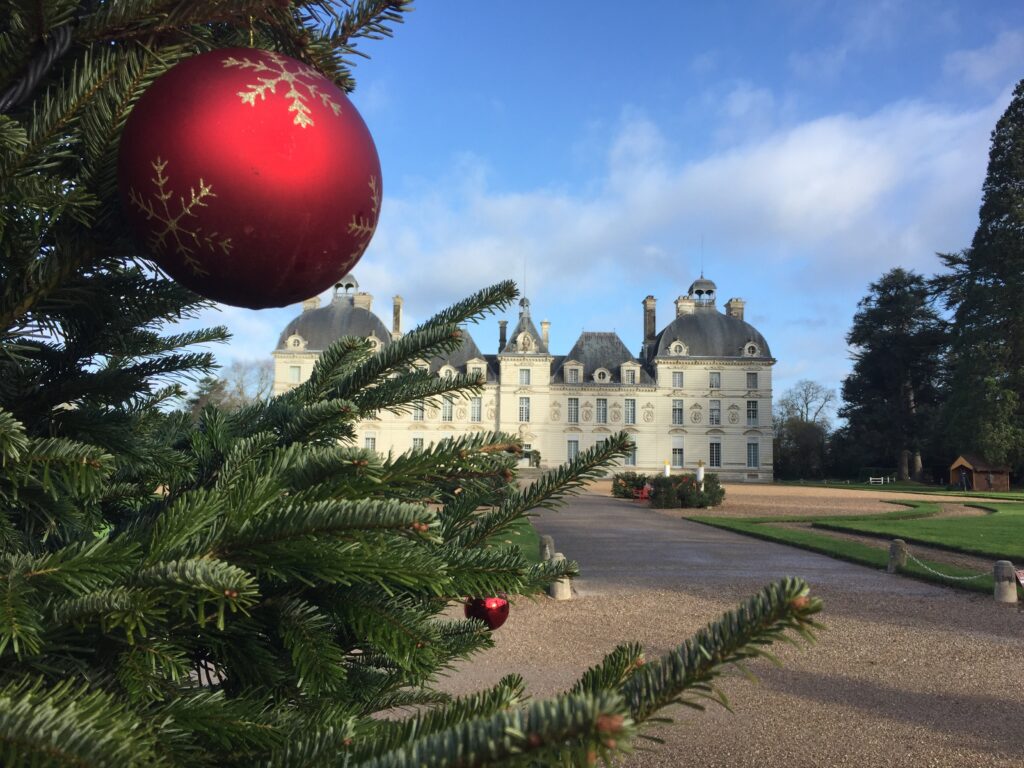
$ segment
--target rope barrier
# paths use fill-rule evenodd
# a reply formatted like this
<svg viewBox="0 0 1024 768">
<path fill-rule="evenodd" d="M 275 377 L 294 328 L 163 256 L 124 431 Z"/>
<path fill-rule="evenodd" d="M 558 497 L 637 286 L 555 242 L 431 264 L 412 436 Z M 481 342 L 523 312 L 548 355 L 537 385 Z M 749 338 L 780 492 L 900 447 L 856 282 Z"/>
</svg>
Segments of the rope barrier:
<svg viewBox="0 0 1024 768">
<path fill-rule="evenodd" d="M 942 578 L 954 581 L 971 581 L 981 579 L 989 574 L 984 573 L 972 576 L 954 576 L 942 573 L 932 568 L 917 558 L 907 550 L 907 557 L 919 566 L 929 572 Z"/>
</svg>

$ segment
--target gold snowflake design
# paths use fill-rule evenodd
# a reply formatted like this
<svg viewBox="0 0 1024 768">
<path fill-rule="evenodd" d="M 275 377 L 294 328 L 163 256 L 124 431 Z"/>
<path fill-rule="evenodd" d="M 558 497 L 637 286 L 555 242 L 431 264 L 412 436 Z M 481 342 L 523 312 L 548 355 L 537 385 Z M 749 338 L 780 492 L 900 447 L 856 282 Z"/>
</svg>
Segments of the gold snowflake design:
<svg viewBox="0 0 1024 768">
<path fill-rule="evenodd" d="M 247 85 L 247 90 L 237 92 L 243 103 L 255 107 L 257 98 L 265 101 L 267 92 L 276 93 L 277 85 L 284 83 L 288 89 L 284 96 L 292 101 L 287 111 L 296 113 L 293 123 L 303 128 L 314 125 L 307 101 L 319 100 L 322 105 L 337 115 L 342 111 L 342 106 L 320 87 L 323 77 L 318 71 L 275 52 L 264 52 L 271 62 L 242 58 L 228 57 L 223 62 L 223 66 L 251 70 L 257 77 L 258 83 Z M 298 70 L 291 72 L 289 65 Z"/>
<path fill-rule="evenodd" d="M 378 222 L 381 197 L 380 186 L 376 177 L 371 176 L 368 183 L 371 199 L 371 216 L 353 215 L 348 227 L 348 232 L 358 238 L 358 245 L 356 250 L 351 254 L 350 258 L 356 258 L 364 251 L 373 235 Z"/>
<path fill-rule="evenodd" d="M 147 220 L 160 222 L 163 227 L 154 231 L 150 238 L 150 246 L 156 251 L 164 250 L 171 240 L 173 249 L 185 262 L 197 277 L 209 274 L 195 255 L 197 250 L 204 250 L 214 253 L 220 252 L 226 255 L 232 250 L 231 237 L 222 237 L 216 232 L 204 233 L 201 228 L 189 229 L 184 219 L 197 216 L 196 209 L 208 206 L 206 200 L 216 196 L 211 186 L 199 178 L 198 187 L 190 187 L 188 198 L 179 195 L 175 204 L 175 194 L 167 188 L 169 177 L 163 173 L 169 163 L 158 156 L 151 164 L 155 173 L 152 179 L 156 192 L 149 199 L 130 187 L 129 196 L 132 203 L 145 215 Z"/>
</svg>

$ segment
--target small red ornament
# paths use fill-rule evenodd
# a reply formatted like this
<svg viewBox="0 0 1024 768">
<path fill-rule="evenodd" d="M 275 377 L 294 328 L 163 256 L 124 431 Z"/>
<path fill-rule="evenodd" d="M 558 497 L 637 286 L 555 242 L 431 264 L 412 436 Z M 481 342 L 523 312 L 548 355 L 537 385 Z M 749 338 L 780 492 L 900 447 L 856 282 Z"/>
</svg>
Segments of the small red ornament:
<svg viewBox="0 0 1024 768">
<path fill-rule="evenodd" d="M 484 598 L 468 598 L 464 606 L 465 618 L 477 619 L 484 622 L 491 631 L 500 627 L 508 618 L 510 606 L 508 600 L 502 597 L 488 597 Z"/>
<path fill-rule="evenodd" d="M 121 138 L 118 175 L 124 213 L 148 247 L 150 257 L 176 280 L 205 297 L 233 305 L 255 308 L 289 305 L 322 292 L 351 270 L 364 252 L 377 226 L 382 193 L 380 163 L 369 130 L 342 90 L 317 71 L 283 54 L 253 49 L 225 49 L 202 54 L 179 63 L 155 81 L 134 107 Z"/>
</svg>

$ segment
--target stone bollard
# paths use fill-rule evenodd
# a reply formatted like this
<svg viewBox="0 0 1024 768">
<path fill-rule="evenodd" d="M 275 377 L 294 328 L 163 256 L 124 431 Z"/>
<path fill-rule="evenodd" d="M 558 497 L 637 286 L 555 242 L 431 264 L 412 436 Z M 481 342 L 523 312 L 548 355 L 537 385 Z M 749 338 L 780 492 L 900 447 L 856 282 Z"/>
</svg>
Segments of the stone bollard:
<svg viewBox="0 0 1024 768">
<path fill-rule="evenodd" d="M 901 539 L 894 539 L 891 543 L 889 551 L 889 558 L 887 568 L 887 573 L 897 573 L 900 569 L 905 568 L 907 560 L 907 549 L 906 542 Z"/>
<path fill-rule="evenodd" d="M 544 535 L 540 537 L 540 558 L 542 562 L 544 562 L 552 559 L 555 553 L 555 549 L 553 537 L 549 535 Z"/>
<path fill-rule="evenodd" d="M 570 579 L 566 576 L 552 583 L 548 588 L 548 592 L 551 597 L 556 600 L 570 600 L 572 596 L 572 589 Z M 564 562 L 566 559 L 563 553 L 555 553 L 552 559 L 554 563 Z"/>
<path fill-rule="evenodd" d="M 1008 603 L 1014 603 L 1018 601 L 1015 569 L 1011 561 L 1001 560 L 995 563 L 993 572 L 994 584 L 994 597 L 997 602 Z"/>
</svg>

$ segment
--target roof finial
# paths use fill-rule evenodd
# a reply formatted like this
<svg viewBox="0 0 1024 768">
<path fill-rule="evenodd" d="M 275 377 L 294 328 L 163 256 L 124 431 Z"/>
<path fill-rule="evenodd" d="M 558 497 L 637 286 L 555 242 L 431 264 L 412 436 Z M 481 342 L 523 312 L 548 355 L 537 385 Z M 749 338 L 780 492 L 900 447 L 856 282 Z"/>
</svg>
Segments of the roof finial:
<svg viewBox="0 0 1024 768">
<path fill-rule="evenodd" d="M 704 266 L 703 262 L 704 256 L 704 236 L 701 232 L 701 238 L 700 261 L 700 276 L 702 280 L 704 277 Z"/>
</svg>

